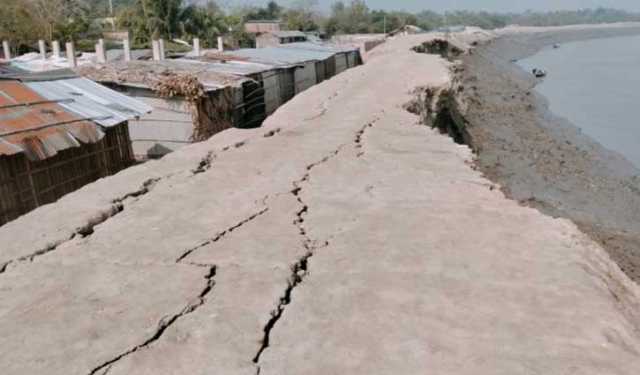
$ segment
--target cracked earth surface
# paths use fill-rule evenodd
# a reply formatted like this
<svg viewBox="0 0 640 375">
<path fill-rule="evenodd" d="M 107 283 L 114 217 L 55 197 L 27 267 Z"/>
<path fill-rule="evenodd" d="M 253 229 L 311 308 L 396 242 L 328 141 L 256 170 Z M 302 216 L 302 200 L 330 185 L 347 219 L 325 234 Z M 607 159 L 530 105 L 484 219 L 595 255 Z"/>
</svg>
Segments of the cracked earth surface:
<svg viewBox="0 0 640 375">
<path fill-rule="evenodd" d="M 411 48 L 430 36 L 399 38 L 379 47 L 366 65 L 348 71 L 297 96 L 268 119 L 262 129 L 230 130 L 156 161 L 137 166 L 86 187 L 0 228 L 0 364 L 3 374 L 91 375 L 168 374 L 565 374 L 637 374 L 640 368 L 639 291 L 599 248 L 567 221 L 550 218 L 508 200 L 469 165 L 471 151 L 419 123 L 419 117 L 404 110 L 416 87 L 442 86 L 448 82 L 448 64 L 437 56 L 412 53 Z"/>
</svg>

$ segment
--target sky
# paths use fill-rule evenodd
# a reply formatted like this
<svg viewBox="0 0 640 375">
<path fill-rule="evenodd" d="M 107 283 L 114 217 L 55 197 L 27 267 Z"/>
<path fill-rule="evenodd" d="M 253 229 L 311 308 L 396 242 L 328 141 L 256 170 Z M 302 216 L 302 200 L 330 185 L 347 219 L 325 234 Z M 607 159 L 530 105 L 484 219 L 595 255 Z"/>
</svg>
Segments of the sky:
<svg viewBox="0 0 640 375">
<path fill-rule="evenodd" d="M 365 0 L 370 9 L 418 11 L 426 9 L 438 11 L 454 10 L 458 9 L 479 10 L 498 12 L 521 12 L 529 9 L 534 10 L 557 10 L 604 7 L 640 11 L 640 0 Z M 258 5 L 265 4 L 268 0 L 220 0 L 226 5 Z M 318 0 L 319 8 L 327 11 L 335 0 Z M 286 5 L 297 0 L 280 0 L 279 3 Z M 342 0 L 347 2 L 350 0 Z"/>
</svg>

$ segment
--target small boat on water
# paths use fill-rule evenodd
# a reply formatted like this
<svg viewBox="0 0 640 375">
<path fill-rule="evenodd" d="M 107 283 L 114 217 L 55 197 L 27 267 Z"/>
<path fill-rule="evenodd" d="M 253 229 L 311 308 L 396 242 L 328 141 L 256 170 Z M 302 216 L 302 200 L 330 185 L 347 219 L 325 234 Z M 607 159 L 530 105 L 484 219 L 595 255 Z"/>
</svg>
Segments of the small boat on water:
<svg viewBox="0 0 640 375">
<path fill-rule="evenodd" d="M 560 44 L 557 44 L 557 43 L 553 45 L 554 50 L 555 49 L 559 49 L 560 48 Z"/>
<path fill-rule="evenodd" d="M 532 74 L 537 78 L 541 78 L 546 77 L 547 73 L 546 71 L 542 69 L 535 68 L 532 70 Z"/>
</svg>

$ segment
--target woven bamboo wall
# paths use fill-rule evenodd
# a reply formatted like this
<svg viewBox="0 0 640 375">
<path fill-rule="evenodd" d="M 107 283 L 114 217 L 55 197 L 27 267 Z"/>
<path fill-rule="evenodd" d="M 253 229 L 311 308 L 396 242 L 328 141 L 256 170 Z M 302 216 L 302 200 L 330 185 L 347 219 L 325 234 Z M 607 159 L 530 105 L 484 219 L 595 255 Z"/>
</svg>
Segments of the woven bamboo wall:
<svg viewBox="0 0 640 375">
<path fill-rule="evenodd" d="M 93 144 L 84 144 L 80 147 L 68 149 L 60 152 L 55 156 L 41 161 L 30 161 L 22 154 L 0 157 L 0 226 L 39 206 L 54 202 L 63 196 L 78 189 L 83 186 L 105 176 L 112 175 L 134 163 L 127 122 L 108 128 L 105 136 L 100 142 Z"/>
</svg>

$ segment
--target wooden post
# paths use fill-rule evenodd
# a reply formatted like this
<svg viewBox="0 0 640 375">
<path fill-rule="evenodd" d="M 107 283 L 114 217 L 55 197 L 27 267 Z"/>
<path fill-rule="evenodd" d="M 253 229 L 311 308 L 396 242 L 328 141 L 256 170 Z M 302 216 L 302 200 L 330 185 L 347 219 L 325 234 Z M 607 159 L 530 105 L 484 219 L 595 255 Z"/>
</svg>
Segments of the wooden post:
<svg viewBox="0 0 640 375">
<path fill-rule="evenodd" d="M 46 60 L 46 45 L 44 40 L 39 40 L 38 42 L 40 55 L 43 60 Z"/>
<path fill-rule="evenodd" d="M 9 42 L 5 40 L 2 44 L 3 44 L 4 57 L 7 61 L 11 59 L 11 54 Z"/>
<path fill-rule="evenodd" d="M 130 41 L 128 37 L 123 40 L 124 58 L 125 61 L 131 61 L 131 54 Z"/>
<path fill-rule="evenodd" d="M 35 207 L 39 207 L 40 206 L 37 192 L 33 178 L 31 168 L 31 164 L 29 160 L 25 155 L 24 158 L 26 164 L 26 168 L 30 186 L 31 188 L 32 196 L 34 200 Z"/>
<path fill-rule="evenodd" d="M 196 57 L 201 55 L 200 41 L 199 38 L 194 38 L 193 41 L 193 51 Z"/>
<path fill-rule="evenodd" d="M 218 37 L 217 40 L 218 51 L 220 52 L 224 52 L 224 42 L 223 37 Z"/>
<path fill-rule="evenodd" d="M 74 43 L 72 42 L 67 42 L 66 45 L 66 55 L 68 63 L 70 68 L 73 68 L 77 66 L 77 62 L 76 60 Z"/>
<path fill-rule="evenodd" d="M 53 58 L 56 59 L 60 58 L 60 46 L 59 41 L 55 40 L 51 42 L 53 43 L 52 44 Z"/>
<path fill-rule="evenodd" d="M 152 46 L 153 60 L 158 61 L 160 60 L 160 50 L 159 43 L 157 40 L 153 40 L 152 42 Z"/>
</svg>

